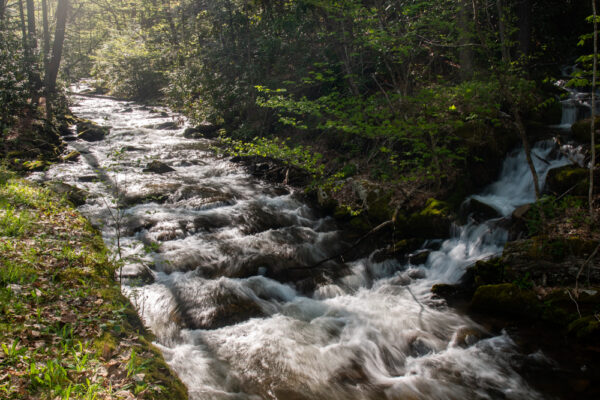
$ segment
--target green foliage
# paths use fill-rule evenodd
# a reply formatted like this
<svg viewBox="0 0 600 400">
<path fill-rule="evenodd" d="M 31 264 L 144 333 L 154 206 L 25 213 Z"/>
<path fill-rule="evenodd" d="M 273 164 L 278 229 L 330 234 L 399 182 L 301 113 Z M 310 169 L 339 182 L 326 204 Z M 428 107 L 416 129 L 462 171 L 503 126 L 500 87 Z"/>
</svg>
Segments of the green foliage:
<svg viewBox="0 0 600 400">
<path fill-rule="evenodd" d="M 259 137 L 255 137 L 251 142 L 246 142 L 225 137 L 221 137 L 220 141 L 228 155 L 236 156 L 252 156 L 269 157 L 284 161 L 286 163 L 303 169 L 311 173 L 315 178 L 320 177 L 323 173 L 324 167 L 321 162 L 322 158 L 321 154 L 313 151 L 310 147 L 301 145 L 295 146 L 289 146 L 289 140 L 282 140 L 278 138 L 270 139 Z"/>
<path fill-rule="evenodd" d="M 165 85 L 165 76 L 161 69 L 160 53 L 152 49 L 138 36 L 132 34 L 115 37 L 103 45 L 94 56 L 94 67 L 92 73 L 98 86 L 109 89 L 111 93 L 117 96 L 145 100 L 153 99 L 160 95 L 160 89 Z"/>
<path fill-rule="evenodd" d="M 13 31 L 6 28 L 0 19 L 0 124 L 0 138 L 4 137 L 8 130 L 14 123 L 21 110 L 26 104 L 29 87 L 24 62 L 24 56 L 18 40 Z"/>
</svg>

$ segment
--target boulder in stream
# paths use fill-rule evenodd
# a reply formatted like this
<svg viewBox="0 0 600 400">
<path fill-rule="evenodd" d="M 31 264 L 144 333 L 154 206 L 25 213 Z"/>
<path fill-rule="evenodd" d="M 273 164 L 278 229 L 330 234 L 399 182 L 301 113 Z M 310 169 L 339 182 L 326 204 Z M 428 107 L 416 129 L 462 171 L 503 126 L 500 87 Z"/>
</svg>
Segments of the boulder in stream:
<svg viewBox="0 0 600 400">
<path fill-rule="evenodd" d="M 198 139 L 203 138 L 212 139 L 218 137 L 218 132 L 220 128 L 219 126 L 207 123 L 205 123 L 194 127 L 190 127 L 185 130 L 183 134 L 185 138 L 192 139 Z"/>
<path fill-rule="evenodd" d="M 47 183 L 48 188 L 58 194 L 65 196 L 67 200 L 74 204 L 75 206 L 79 206 L 84 205 L 89 194 L 84 190 L 75 186 L 70 185 L 63 182 L 51 181 Z"/>
<path fill-rule="evenodd" d="M 157 124 L 153 124 L 144 126 L 144 128 L 150 129 L 163 130 L 174 130 L 179 129 L 179 124 L 175 121 L 170 121 L 166 122 Z"/>
<path fill-rule="evenodd" d="M 92 121 L 81 119 L 77 123 L 77 128 L 78 138 L 86 141 L 91 142 L 99 141 L 103 140 L 110 131 L 110 127 L 101 126 Z"/>
<path fill-rule="evenodd" d="M 160 161 L 156 160 L 150 162 L 144 170 L 143 168 L 143 172 L 147 172 L 151 173 L 162 174 L 175 171 L 176 170 L 172 168 L 166 164 Z"/>
<path fill-rule="evenodd" d="M 496 209 L 489 205 L 475 198 L 470 198 L 465 201 L 461 207 L 461 214 L 465 217 L 469 216 L 473 218 L 476 222 L 482 222 L 493 218 L 497 218 L 501 217 L 500 213 Z"/>
</svg>

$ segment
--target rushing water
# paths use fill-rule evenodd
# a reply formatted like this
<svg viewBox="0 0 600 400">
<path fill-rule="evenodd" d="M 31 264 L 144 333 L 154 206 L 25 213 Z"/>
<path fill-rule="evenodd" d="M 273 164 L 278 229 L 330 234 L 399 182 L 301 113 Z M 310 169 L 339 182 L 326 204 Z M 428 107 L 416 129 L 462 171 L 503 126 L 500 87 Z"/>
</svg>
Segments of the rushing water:
<svg viewBox="0 0 600 400">
<path fill-rule="evenodd" d="M 156 113 L 138 105 L 113 100 L 75 96 L 74 114 L 112 127 L 110 136 L 99 143 L 71 142 L 83 154 L 79 162 L 54 166 L 49 172 L 37 174 L 36 179 L 58 179 L 87 189 L 92 195 L 80 210 L 101 228 L 106 242 L 116 249 L 118 236 L 125 263 L 123 273 L 128 279 L 124 290 L 136 305 L 143 320 L 155 334 L 165 358 L 187 386 L 194 399 L 542 399 L 519 374 L 516 365 L 548 362 L 541 353 L 521 354 L 507 333 L 496 337 L 431 295 L 430 287 L 437 282 L 458 282 L 466 267 L 479 259 L 500 253 L 508 235 L 492 221 L 460 227 L 421 265 L 405 265 L 393 260 L 378 263 L 371 257 L 340 266 L 332 262 L 317 271 L 303 269 L 341 251 L 348 245 L 332 219 L 322 217 L 285 188 L 256 181 L 235 165 L 212 154 L 209 141 L 183 139 L 182 130 L 158 130 L 152 126 L 180 117 Z M 517 206 L 534 200 L 531 179 L 522 152 L 516 151 L 507 158 L 501 178 L 477 197 L 507 216 Z M 534 148 L 542 181 L 548 169 L 568 163 L 553 146 L 545 142 Z M 160 159 L 176 170 L 162 175 L 141 172 L 148 162 Z"/>
</svg>

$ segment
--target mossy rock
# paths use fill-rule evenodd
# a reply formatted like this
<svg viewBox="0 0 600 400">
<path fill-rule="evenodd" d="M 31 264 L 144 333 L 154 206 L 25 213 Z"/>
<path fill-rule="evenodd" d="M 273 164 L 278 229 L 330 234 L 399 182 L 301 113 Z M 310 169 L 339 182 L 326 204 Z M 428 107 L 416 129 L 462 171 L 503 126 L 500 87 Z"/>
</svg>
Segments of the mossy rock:
<svg viewBox="0 0 600 400">
<path fill-rule="evenodd" d="M 63 196 L 75 206 L 80 206 L 86 203 L 88 194 L 85 190 L 62 182 L 55 181 L 47 182 L 49 189 L 58 194 Z"/>
<path fill-rule="evenodd" d="M 400 229 L 404 237 L 414 237 L 431 239 L 444 238 L 448 237 L 450 230 L 451 221 L 450 216 L 450 205 L 446 202 L 437 200 L 431 197 L 422 210 L 414 213 L 407 218 L 400 216 L 396 216 L 396 227 Z"/>
<path fill-rule="evenodd" d="M 548 239 L 546 236 L 536 236 L 522 243 L 516 247 L 521 250 L 525 250 L 527 257 L 531 260 L 546 260 L 559 262 L 570 256 L 585 258 L 590 255 L 597 245 L 597 241 L 583 239 L 575 237 L 569 238 Z M 512 249 L 512 244 L 505 246 L 505 253 Z"/>
<path fill-rule="evenodd" d="M 512 280 L 510 275 L 507 271 L 507 269 L 501 258 L 494 258 L 494 259 L 478 261 L 476 264 L 468 268 L 468 273 L 472 275 L 474 288 L 485 285 L 492 285 L 506 282 L 508 280 Z"/>
<path fill-rule="evenodd" d="M 536 295 L 532 290 L 526 289 L 522 289 L 514 283 L 504 283 L 493 285 L 485 285 L 478 287 L 471 301 L 471 307 L 477 311 L 524 318 L 539 318 L 541 310 L 541 305 Z"/>
<path fill-rule="evenodd" d="M 349 222 L 349 224 L 352 229 L 361 233 L 370 231 L 372 228 L 372 226 L 369 220 L 366 215 L 362 214 L 359 215 L 351 218 Z"/>
<path fill-rule="evenodd" d="M 90 142 L 100 141 L 104 139 L 108 134 L 110 130 L 110 127 L 101 126 L 94 122 L 89 120 L 81 119 L 77 123 L 77 128 L 76 128 L 78 135 L 76 136 L 80 139 Z"/>
<path fill-rule="evenodd" d="M 391 220 L 394 214 L 394 210 L 390 204 L 392 197 L 392 193 L 381 193 L 377 190 L 373 190 L 368 193 L 367 198 L 367 207 L 369 218 L 372 222 L 379 223 Z"/>
<path fill-rule="evenodd" d="M 77 162 L 81 155 L 78 151 L 72 151 L 67 155 L 63 157 L 63 161 L 66 162 Z"/>
<path fill-rule="evenodd" d="M 580 318 L 572 322 L 568 327 L 568 333 L 579 341 L 582 342 L 593 343 L 597 343 L 600 338 L 600 320 L 594 315 Z"/>
<path fill-rule="evenodd" d="M 563 327 L 578 318 L 576 306 L 566 290 L 555 290 L 543 299 L 543 311 L 541 317 L 543 320 L 554 325 Z"/>
<path fill-rule="evenodd" d="M 581 120 L 574 123 L 571 128 L 571 131 L 573 139 L 581 143 L 589 143 L 591 139 L 591 134 L 590 136 L 591 128 L 591 118 Z M 596 129 L 600 129 L 600 117 L 596 117 Z M 597 133 L 596 136 L 597 141 L 600 137 Z"/>
<path fill-rule="evenodd" d="M 546 190 L 552 193 L 560 195 L 570 190 L 572 191 L 568 192 L 572 195 L 584 196 L 588 194 L 589 180 L 589 172 L 587 169 L 573 166 L 564 166 L 566 167 L 557 168 L 550 170 L 547 175 L 546 184 Z"/>
</svg>

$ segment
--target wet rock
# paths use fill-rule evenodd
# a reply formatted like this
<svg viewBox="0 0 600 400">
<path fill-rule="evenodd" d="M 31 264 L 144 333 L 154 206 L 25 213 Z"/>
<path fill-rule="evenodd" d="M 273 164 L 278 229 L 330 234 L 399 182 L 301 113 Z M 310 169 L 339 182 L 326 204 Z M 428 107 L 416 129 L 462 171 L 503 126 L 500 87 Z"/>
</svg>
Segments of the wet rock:
<svg viewBox="0 0 600 400">
<path fill-rule="evenodd" d="M 79 119 L 77 123 L 77 128 L 78 138 L 90 142 L 101 141 L 107 136 L 111 128 L 107 127 L 101 126 L 89 120 Z"/>
<path fill-rule="evenodd" d="M 226 280 L 207 281 L 195 279 L 174 287 L 173 291 L 182 309 L 182 316 L 186 326 L 192 329 L 214 329 L 242 322 L 254 317 L 259 317 L 265 315 L 251 292 L 243 289 Z"/>
<path fill-rule="evenodd" d="M 184 137 L 190 139 L 198 139 L 203 138 L 212 139 L 217 137 L 220 127 L 216 125 L 206 123 L 193 127 L 187 128 L 184 132 Z"/>
<path fill-rule="evenodd" d="M 380 249 L 373 254 L 373 262 L 379 263 L 389 259 L 395 258 L 395 259 L 404 261 L 407 254 L 413 252 L 421 247 L 422 241 L 421 239 L 405 239 L 398 241 L 392 245 L 389 246 L 384 249 Z"/>
<path fill-rule="evenodd" d="M 176 170 L 170 167 L 166 164 L 160 161 L 156 160 L 149 163 L 148 163 L 145 169 L 143 169 L 143 172 L 147 172 L 151 173 L 162 174 L 175 171 Z"/>
<path fill-rule="evenodd" d="M 466 217 L 470 216 L 473 219 L 478 222 L 482 222 L 490 219 L 495 218 L 501 217 L 500 213 L 493 207 L 474 198 L 470 198 L 466 201 L 465 201 L 461 207 L 461 214 Z"/>
<path fill-rule="evenodd" d="M 410 341 L 409 354 L 413 357 L 421 357 L 434 352 L 433 348 L 421 338 L 417 338 L 411 342 Z"/>
<path fill-rule="evenodd" d="M 62 124 L 58 126 L 58 131 L 60 135 L 64 138 L 66 136 L 73 136 L 73 132 L 69 126 L 65 124 Z"/>
<path fill-rule="evenodd" d="M 434 295 L 444 299 L 448 299 L 453 298 L 457 296 L 461 293 L 460 287 L 456 285 L 446 284 L 437 284 L 432 286 L 431 291 Z"/>
<path fill-rule="evenodd" d="M 147 125 L 143 127 L 149 129 L 162 130 L 174 130 L 179 129 L 179 124 L 175 121 L 169 121 L 164 123 L 148 125 Z"/>
<path fill-rule="evenodd" d="M 312 177 L 309 172 L 293 165 L 288 165 L 283 161 L 269 157 L 253 156 L 238 156 L 230 159 L 231 162 L 238 163 L 244 166 L 252 175 L 270 182 L 277 183 L 285 183 L 291 186 L 300 187 L 305 187 L 312 181 Z"/>
<path fill-rule="evenodd" d="M 119 112 L 124 113 L 130 113 L 134 110 L 132 109 L 134 108 L 128 107 L 123 109 Z"/>
<path fill-rule="evenodd" d="M 86 183 L 98 181 L 99 179 L 97 175 L 85 175 L 78 177 L 78 179 L 79 182 L 84 182 Z"/>
<path fill-rule="evenodd" d="M 427 202 L 425 208 L 408 216 L 397 212 L 395 219 L 395 234 L 400 237 L 405 238 L 417 238 L 428 239 L 445 238 L 449 235 L 452 218 L 450 212 L 449 204 L 445 202 L 430 198 Z"/>
<path fill-rule="evenodd" d="M 525 204 L 515 209 L 512 214 L 512 218 L 518 220 L 524 220 L 527 214 L 531 209 L 532 205 L 530 204 Z"/>
<path fill-rule="evenodd" d="M 576 122 L 572 125 L 571 130 L 572 135 L 573 139 L 581 143 L 590 143 L 591 137 L 591 118 L 587 118 Z M 600 128 L 600 117 L 596 117 L 596 129 Z M 596 142 L 598 143 L 599 136 L 596 132 Z"/>
<path fill-rule="evenodd" d="M 81 155 L 78 151 L 72 151 L 67 155 L 63 157 L 63 162 L 74 162 L 78 161 Z"/>
<path fill-rule="evenodd" d="M 469 347 L 475 344 L 489 335 L 479 329 L 472 327 L 462 327 L 457 330 L 453 336 L 451 343 L 451 347 L 460 347 L 464 348 Z"/>
<path fill-rule="evenodd" d="M 410 255 L 409 256 L 409 262 L 414 265 L 418 265 L 425 264 L 431 252 L 430 250 L 421 250 L 419 251 L 414 253 Z"/>
<path fill-rule="evenodd" d="M 80 206 L 85 204 L 88 194 L 85 190 L 79 188 L 62 182 L 52 181 L 47 183 L 48 188 L 58 194 L 63 196 L 72 203 L 76 206 Z"/>
<path fill-rule="evenodd" d="M 135 192 L 126 191 L 122 196 L 120 203 L 123 205 L 128 206 L 153 202 L 161 204 L 168 200 L 173 193 L 178 190 L 181 185 L 180 183 L 152 183 L 145 186 L 140 190 Z"/>
<path fill-rule="evenodd" d="M 142 148 L 130 145 L 128 145 L 121 148 L 122 153 L 123 152 L 130 152 L 143 151 L 144 149 Z"/>
</svg>

